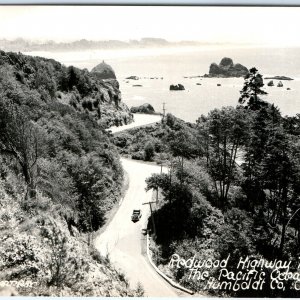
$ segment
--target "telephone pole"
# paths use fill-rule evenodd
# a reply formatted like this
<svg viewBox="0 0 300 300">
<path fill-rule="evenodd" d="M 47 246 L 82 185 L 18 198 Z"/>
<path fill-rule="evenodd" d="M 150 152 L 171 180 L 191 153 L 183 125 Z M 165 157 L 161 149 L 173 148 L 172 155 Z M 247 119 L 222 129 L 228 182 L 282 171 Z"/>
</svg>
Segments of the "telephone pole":
<svg viewBox="0 0 300 300">
<path fill-rule="evenodd" d="M 163 121 L 165 117 L 165 110 L 166 112 L 165 105 L 167 103 L 163 102 Z"/>
<path fill-rule="evenodd" d="M 157 203 L 154 201 L 148 201 L 150 202 L 142 203 L 142 205 L 144 205 L 149 204 L 150 208 L 152 222 L 154 235 L 156 236 L 156 229 L 154 219 L 152 208 L 151 203 Z"/>
<path fill-rule="evenodd" d="M 156 191 L 156 205 L 158 202 L 158 186 L 157 184 Z M 162 174 L 163 164 L 164 163 L 160 162 L 160 168 L 161 166 L 160 173 L 161 174 Z"/>
</svg>

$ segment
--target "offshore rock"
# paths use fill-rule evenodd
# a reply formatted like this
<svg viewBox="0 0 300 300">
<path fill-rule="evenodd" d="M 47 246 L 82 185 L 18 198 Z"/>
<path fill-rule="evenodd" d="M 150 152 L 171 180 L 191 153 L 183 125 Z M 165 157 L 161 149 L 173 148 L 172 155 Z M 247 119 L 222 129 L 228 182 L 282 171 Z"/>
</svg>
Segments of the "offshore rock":
<svg viewBox="0 0 300 300">
<path fill-rule="evenodd" d="M 184 86 L 182 84 L 179 84 L 175 85 L 170 85 L 170 91 L 173 90 L 171 91 L 185 90 Z"/>
<path fill-rule="evenodd" d="M 209 74 L 205 74 L 204 77 L 225 77 L 223 78 L 232 77 L 243 77 L 248 74 L 248 69 L 244 66 L 238 63 L 234 64 L 232 59 L 230 58 L 224 57 L 221 61 L 219 65 L 215 63 L 210 64 Z"/>
<path fill-rule="evenodd" d="M 279 84 L 278 82 L 277 87 L 283 87 L 283 85 L 281 81 L 279 81 Z"/>
<path fill-rule="evenodd" d="M 91 73 L 97 77 L 99 79 L 116 79 L 116 76 L 114 71 L 111 66 L 105 63 L 103 59 L 103 62 L 99 64 L 91 70 Z"/>
<path fill-rule="evenodd" d="M 289 77 L 283 76 L 275 76 L 271 77 L 266 77 L 263 79 L 269 79 L 282 80 L 286 80 L 291 81 L 289 80 L 294 80 L 294 79 Z"/>
</svg>

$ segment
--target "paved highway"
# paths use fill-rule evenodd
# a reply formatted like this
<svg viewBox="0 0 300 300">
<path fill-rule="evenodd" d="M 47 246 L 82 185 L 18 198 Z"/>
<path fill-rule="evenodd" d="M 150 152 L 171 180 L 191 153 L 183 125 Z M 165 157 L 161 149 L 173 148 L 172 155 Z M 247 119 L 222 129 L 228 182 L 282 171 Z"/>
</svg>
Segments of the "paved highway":
<svg viewBox="0 0 300 300">
<path fill-rule="evenodd" d="M 134 116 L 134 121 L 131 123 L 130 124 L 117 127 L 115 126 L 109 128 L 108 130 L 112 132 L 113 134 L 122 131 L 138 127 L 143 127 L 151 124 L 155 124 L 157 122 L 161 121 L 162 117 L 161 115 L 140 114 L 139 114 L 135 113 Z"/>
<path fill-rule="evenodd" d="M 95 239 L 95 245 L 102 255 L 108 254 L 113 264 L 118 268 L 123 271 L 132 288 L 136 288 L 139 281 L 142 285 L 145 292 L 145 296 L 162 297 L 176 297 L 178 296 L 174 289 L 161 277 L 155 271 L 148 262 L 146 257 L 142 255 L 141 239 L 145 237 L 141 234 L 141 230 L 145 225 L 148 217 L 150 213 L 149 209 L 149 205 L 142 205 L 142 203 L 150 201 L 152 193 L 151 191 L 146 193 L 145 188 L 145 179 L 153 173 L 160 173 L 160 166 L 146 164 L 127 159 L 122 159 L 122 164 L 129 177 L 129 187 L 124 198 L 121 202 L 117 212 L 103 233 Z M 134 223 L 130 220 L 133 209 L 142 209 L 142 217 L 139 222 Z"/>
</svg>

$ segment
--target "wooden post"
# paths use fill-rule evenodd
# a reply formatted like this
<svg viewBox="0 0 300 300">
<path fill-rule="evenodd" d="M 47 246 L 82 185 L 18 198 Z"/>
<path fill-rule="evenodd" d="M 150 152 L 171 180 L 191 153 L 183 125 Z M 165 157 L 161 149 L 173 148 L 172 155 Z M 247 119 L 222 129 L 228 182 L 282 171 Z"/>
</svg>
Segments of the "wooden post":
<svg viewBox="0 0 300 300">
<path fill-rule="evenodd" d="M 165 102 L 163 102 L 163 121 L 165 117 L 165 110 L 166 112 L 165 106 Z"/>
<path fill-rule="evenodd" d="M 149 204 L 150 208 L 152 223 L 154 233 L 156 236 L 156 229 L 154 219 L 152 208 L 151 203 L 155 203 L 154 201 L 150 201 L 150 202 L 143 203 L 143 205 Z"/>
</svg>

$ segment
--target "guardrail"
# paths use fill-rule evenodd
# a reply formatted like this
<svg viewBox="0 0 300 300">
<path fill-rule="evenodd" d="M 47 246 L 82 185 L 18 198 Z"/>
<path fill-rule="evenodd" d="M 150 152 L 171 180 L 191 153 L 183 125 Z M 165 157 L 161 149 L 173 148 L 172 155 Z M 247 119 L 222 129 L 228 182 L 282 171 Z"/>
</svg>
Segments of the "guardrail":
<svg viewBox="0 0 300 300">
<path fill-rule="evenodd" d="M 154 263 L 151 256 L 149 247 L 150 243 L 150 238 L 148 232 L 147 235 L 147 256 L 149 261 L 151 265 L 158 274 L 162 277 L 172 286 L 189 294 L 193 295 L 194 293 L 194 292 L 188 289 L 183 287 L 177 283 L 175 282 L 161 271 L 158 268 Z"/>
</svg>

